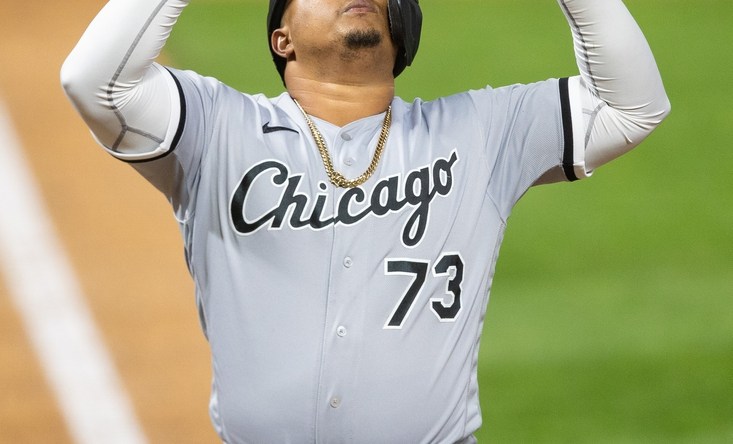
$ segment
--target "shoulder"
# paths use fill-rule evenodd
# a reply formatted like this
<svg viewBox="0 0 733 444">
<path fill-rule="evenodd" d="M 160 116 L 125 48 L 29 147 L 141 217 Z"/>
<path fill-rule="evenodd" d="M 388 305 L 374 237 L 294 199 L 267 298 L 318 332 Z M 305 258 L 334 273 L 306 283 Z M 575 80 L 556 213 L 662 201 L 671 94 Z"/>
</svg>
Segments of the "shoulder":
<svg viewBox="0 0 733 444">
<path fill-rule="evenodd" d="M 411 104 L 404 104 L 409 112 L 417 112 L 428 115 L 444 116 L 448 114 L 465 119 L 473 114 L 485 117 L 489 115 L 511 113 L 518 109 L 541 108 L 558 104 L 561 90 L 559 79 L 553 78 L 531 83 L 519 83 L 498 87 L 486 86 L 481 88 L 469 90 L 427 101 L 416 99 Z"/>
<path fill-rule="evenodd" d="M 398 97 L 392 103 L 394 115 L 404 121 L 413 123 L 424 122 L 431 127 L 450 125 L 457 121 L 471 121 L 476 117 L 490 112 L 492 102 L 494 102 L 496 94 L 501 91 L 488 86 L 484 88 L 460 92 L 428 100 L 418 97 L 408 101 Z"/>
<path fill-rule="evenodd" d="M 240 91 L 226 84 L 215 77 L 202 75 L 192 70 L 182 70 L 166 67 L 178 84 L 181 91 L 185 96 L 187 100 L 196 98 L 207 101 L 231 101 L 251 104 L 252 106 L 265 105 L 269 104 L 269 99 L 263 94 L 251 94 Z"/>
<path fill-rule="evenodd" d="M 177 83 L 186 107 L 201 110 L 202 117 L 214 119 L 219 122 L 224 122 L 234 120 L 244 124 L 269 121 L 275 116 L 283 117 L 297 114 L 291 99 L 286 92 L 271 98 L 264 94 L 260 93 L 251 94 L 240 91 L 226 84 L 214 77 L 202 75 L 194 71 L 168 68 Z"/>
</svg>

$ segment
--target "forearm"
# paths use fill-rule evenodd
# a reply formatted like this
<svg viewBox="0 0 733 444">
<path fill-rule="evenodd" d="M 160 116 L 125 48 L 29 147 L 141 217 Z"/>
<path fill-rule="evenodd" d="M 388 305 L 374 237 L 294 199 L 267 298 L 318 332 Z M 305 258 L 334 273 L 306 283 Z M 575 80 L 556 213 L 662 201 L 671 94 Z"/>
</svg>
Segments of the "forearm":
<svg viewBox="0 0 733 444">
<path fill-rule="evenodd" d="M 61 73 L 62 84 L 68 96 L 98 140 L 111 151 L 119 154 L 144 152 L 167 149 L 163 145 L 179 112 L 173 80 L 162 68 L 154 64 L 183 8 L 188 4 L 188 0 L 111 0 L 100 12 L 90 25 L 63 65 Z"/>
<path fill-rule="evenodd" d="M 621 155 L 640 143 L 658 125 L 669 112 L 670 106 L 655 60 L 643 34 L 621 0 L 558 0 L 572 29 L 577 63 L 584 84 L 589 94 L 583 99 L 587 124 L 585 160 L 587 169 L 591 170 Z"/>
</svg>

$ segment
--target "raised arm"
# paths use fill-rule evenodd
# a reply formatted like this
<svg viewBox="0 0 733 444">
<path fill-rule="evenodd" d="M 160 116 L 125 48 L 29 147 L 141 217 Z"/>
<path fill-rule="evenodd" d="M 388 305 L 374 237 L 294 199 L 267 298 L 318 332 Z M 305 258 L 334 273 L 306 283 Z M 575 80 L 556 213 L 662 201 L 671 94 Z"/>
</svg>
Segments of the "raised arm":
<svg viewBox="0 0 733 444">
<path fill-rule="evenodd" d="M 590 171 L 625 153 L 637 145 L 655 129 L 670 111 L 670 105 L 655 60 L 644 36 L 633 18 L 621 0 L 558 0 L 572 30 L 577 63 L 580 71 L 580 81 L 574 79 L 576 86 L 573 92 L 571 83 L 571 98 L 575 99 L 576 110 L 581 104 L 584 116 L 584 132 L 575 134 L 585 141 L 585 170 Z"/>
<path fill-rule="evenodd" d="M 129 160 L 139 160 L 153 158 L 168 151 L 177 131 L 181 113 L 178 89 L 172 76 L 162 67 L 154 62 L 166 41 L 174 24 L 189 0 L 111 0 L 96 17 L 66 60 L 61 71 L 61 82 L 68 96 L 99 142 L 117 157 Z"/>
</svg>

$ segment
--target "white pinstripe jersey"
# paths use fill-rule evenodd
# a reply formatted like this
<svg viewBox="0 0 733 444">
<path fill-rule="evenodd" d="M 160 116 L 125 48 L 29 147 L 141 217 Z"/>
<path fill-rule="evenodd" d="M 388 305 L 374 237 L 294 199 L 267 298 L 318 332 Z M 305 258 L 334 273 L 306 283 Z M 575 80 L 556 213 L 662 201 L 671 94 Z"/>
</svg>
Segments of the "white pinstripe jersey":
<svg viewBox="0 0 733 444">
<path fill-rule="evenodd" d="M 210 414 L 220 435 L 225 442 L 412 443 L 470 442 L 481 422 L 477 382 L 478 345 L 498 251 L 511 209 L 528 188 L 549 170 L 573 174 L 574 146 L 566 79 L 467 92 L 429 102 L 394 99 L 391 132 L 376 174 L 359 188 L 343 189 L 331 186 L 305 119 L 287 93 L 275 98 L 246 95 L 195 73 L 171 70 L 182 93 L 182 118 L 174 150 L 160 158 L 133 165 L 170 198 L 181 225 L 189 267 L 195 282 L 203 329 L 211 345 L 214 379 Z M 363 173 L 372 158 L 384 115 L 376 115 L 340 127 L 315 119 L 339 171 L 349 178 Z"/>
</svg>

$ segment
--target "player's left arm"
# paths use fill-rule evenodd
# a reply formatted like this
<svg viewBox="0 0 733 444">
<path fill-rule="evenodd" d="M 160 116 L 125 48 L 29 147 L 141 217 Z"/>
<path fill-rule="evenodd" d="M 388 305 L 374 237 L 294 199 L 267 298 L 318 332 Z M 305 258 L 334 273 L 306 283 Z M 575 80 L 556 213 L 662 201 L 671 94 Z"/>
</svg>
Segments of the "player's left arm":
<svg viewBox="0 0 733 444">
<path fill-rule="evenodd" d="M 574 167 L 579 176 L 588 174 L 598 167 L 620 156 L 635 147 L 658 126 L 670 111 L 670 104 L 664 88 L 660 74 L 650 48 L 641 30 L 621 0 L 558 0 L 572 30 L 576 59 L 581 76 L 569 79 L 568 86 L 574 131 L 576 151 L 585 149 L 576 155 Z"/>
</svg>

